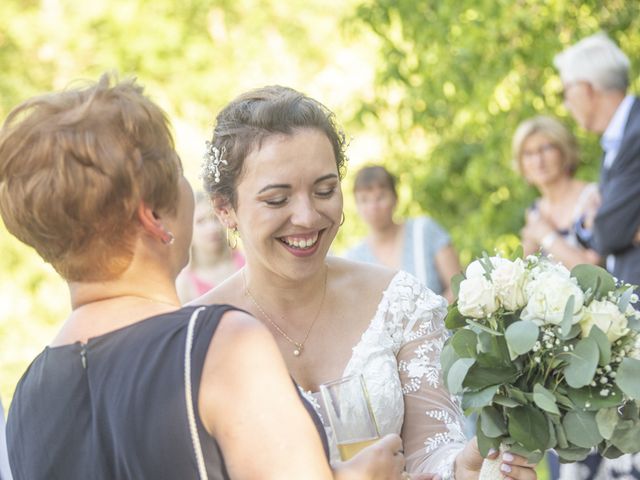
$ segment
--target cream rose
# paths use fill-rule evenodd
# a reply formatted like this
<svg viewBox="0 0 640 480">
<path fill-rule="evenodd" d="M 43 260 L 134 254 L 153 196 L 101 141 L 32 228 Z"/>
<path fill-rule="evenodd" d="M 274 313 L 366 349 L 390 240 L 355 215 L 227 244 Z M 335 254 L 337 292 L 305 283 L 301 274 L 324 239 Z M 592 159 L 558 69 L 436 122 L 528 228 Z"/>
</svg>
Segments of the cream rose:
<svg viewBox="0 0 640 480">
<path fill-rule="evenodd" d="M 565 268 L 564 270 L 552 268 L 546 271 L 540 272 L 535 279 L 526 283 L 525 290 L 528 297 L 528 302 L 523 310 L 521 317 L 524 320 L 530 320 L 538 325 L 549 324 L 560 324 L 563 320 L 566 304 L 571 295 L 574 295 L 573 325 L 581 319 L 584 300 L 584 294 L 576 283 L 575 279 L 570 277 L 569 273 Z"/>
<path fill-rule="evenodd" d="M 502 261 L 498 262 L 491 274 L 491 279 L 494 286 L 496 295 L 499 301 L 506 310 L 514 311 L 522 307 L 527 303 L 524 288 L 526 278 L 526 274 L 524 262 L 518 258 L 513 262 L 505 259 L 501 259 Z"/>
<path fill-rule="evenodd" d="M 580 322 L 583 337 L 587 337 L 594 324 L 607 335 L 607 337 L 611 343 L 625 335 L 629 332 L 627 317 L 621 312 L 616 304 L 606 300 L 594 300 L 585 309 L 585 313 L 583 318 Z"/>
<path fill-rule="evenodd" d="M 461 282 L 458 297 L 458 309 L 462 315 L 475 318 L 483 318 L 496 311 L 498 306 L 494 288 L 491 282 L 481 275 L 465 279 Z"/>
</svg>

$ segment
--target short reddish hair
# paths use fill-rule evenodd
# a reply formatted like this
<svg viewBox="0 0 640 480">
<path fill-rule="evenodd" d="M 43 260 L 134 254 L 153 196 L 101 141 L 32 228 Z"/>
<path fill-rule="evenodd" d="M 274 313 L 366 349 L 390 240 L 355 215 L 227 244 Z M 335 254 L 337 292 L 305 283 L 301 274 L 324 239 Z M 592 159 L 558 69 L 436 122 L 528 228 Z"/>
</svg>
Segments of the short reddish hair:
<svg viewBox="0 0 640 480">
<path fill-rule="evenodd" d="M 0 213 L 8 230 L 23 242 L 31 246 L 68 281 L 102 281 L 117 277 L 129 266 L 133 252 L 133 243 L 137 229 L 136 210 L 141 201 L 160 211 L 174 212 L 178 194 L 178 181 L 181 168 L 165 113 L 143 93 L 143 88 L 132 79 L 112 84 L 111 76 L 104 74 L 96 84 L 32 98 L 17 106 L 9 115 L 0 131 Z"/>
</svg>

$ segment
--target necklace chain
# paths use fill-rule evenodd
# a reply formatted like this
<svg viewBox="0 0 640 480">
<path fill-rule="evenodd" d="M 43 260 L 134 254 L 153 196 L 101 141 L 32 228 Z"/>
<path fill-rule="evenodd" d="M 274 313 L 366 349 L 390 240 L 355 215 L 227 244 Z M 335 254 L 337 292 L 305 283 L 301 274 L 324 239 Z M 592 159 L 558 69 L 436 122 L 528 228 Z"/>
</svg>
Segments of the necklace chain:
<svg viewBox="0 0 640 480">
<path fill-rule="evenodd" d="M 319 317 L 323 307 L 326 294 L 328 272 L 326 268 L 325 270 L 324 289 L 320 306 L 301 343 L 292 339 L 266 312 L 258 302 L 250 290 L 245 275 L 245 269 L 243 269 L 242 274 L 245 292 L 262 315 L 276 330 L 282 337 L 295 347 L 292 354 L 297 357 L 301 355 L 304 349 L 304 345 L 307 340 L 314 325 Z M 285 319 L 281 315 L 281 319 L 286 323 Z"/>
</svg>

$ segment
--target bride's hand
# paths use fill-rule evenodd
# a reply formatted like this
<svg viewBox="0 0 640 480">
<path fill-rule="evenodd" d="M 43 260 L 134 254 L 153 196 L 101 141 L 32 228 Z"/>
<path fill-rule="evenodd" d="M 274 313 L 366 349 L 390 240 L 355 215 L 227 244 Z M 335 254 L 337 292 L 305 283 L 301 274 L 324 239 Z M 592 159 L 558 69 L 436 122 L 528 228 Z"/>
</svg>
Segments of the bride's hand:
<svg viewBox="0 0 640 480">
<path fill-rule="evenodd" d="M 477 479 L 484 460 L 479 451 L 476 437 L 468 442 L 463 451 L 458 454 L 455 464 L 456 479 L 465 480 L 475 480 Z M 505 479 L 518 480 L 537 480 L 537 475 L 535 469 L 535 465 L 529 464 L 525 458 L 508 452 L 503 452 L 501 460 L 501 473 Z M 498 452 L 494 451 L 489 454 L 487 458 L 494 459 L 498 459 Z"/>
<path fill-rule="evenodd" d="M 400 480 L 408 474 L 403 474 L 405 463 L 402 447 L 402 440 L 397 434 L 390 434 L 375 443 L 362 450 L 350 460 L 341 462 L 334 466 L 334 478 L 337 480 Z"/>
</svg>

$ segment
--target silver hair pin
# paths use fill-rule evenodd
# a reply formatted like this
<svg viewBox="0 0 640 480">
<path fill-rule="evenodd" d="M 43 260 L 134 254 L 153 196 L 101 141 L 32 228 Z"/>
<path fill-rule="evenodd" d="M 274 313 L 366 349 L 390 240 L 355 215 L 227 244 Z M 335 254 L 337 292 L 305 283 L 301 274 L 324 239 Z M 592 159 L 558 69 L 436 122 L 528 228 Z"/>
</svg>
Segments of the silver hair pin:
<svg viewBox="0 0 640 480">
<path fill-rule="evenodd" d="M 226 152 L 225 147 L 219 148 L 213 145 L 211 141 L 206 141 L 206 151 L 204 156 L 203 171 L 203 177 L 210 179 L 212 176 L 215 183 L 219 183 L 220 179 L 220 164 L 228 165 L 228 162 L 223 158 Z"/>
</svg>

